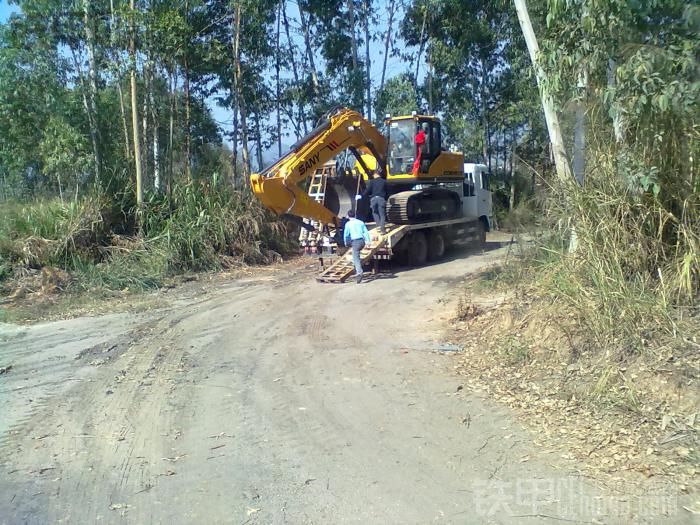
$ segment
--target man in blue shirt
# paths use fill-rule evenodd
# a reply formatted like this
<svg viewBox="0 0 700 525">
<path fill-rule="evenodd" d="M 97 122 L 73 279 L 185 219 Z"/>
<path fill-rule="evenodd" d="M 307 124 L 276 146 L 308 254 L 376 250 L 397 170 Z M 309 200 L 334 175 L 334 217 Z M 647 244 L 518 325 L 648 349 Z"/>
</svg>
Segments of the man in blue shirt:
<svg viewBox="0 0 700 525">
<path fill-rule="evenodd" d="M 354 210 L 350 210 L 347 214 L 349 219 L 346 224 L 344 230 L 344 239 L 345 245 L 352 248 L 353 261 L 356 273 L 356 283 L 361 283 L 363 276 L 363 271 L 360 256 L 360 252 L 365 246 L 370 244 L 370 236 L 365 224 L 360 220 L 356 218 Z"/>
</svg>

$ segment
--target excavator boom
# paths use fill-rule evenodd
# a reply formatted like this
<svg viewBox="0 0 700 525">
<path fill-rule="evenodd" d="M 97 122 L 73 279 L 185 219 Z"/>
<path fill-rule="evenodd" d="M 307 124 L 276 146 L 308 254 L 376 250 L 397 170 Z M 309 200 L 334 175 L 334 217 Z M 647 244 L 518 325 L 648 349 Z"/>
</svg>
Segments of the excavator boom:
<svg viewBox="0 0 700 525">
<path fill-rule="evenodd" d="M 327 225 L 337 226 L 340 220 L 333 211 L 310 198 L 300 184 L 312 175 L 316 169 L 348 148 L 362 164 L 362 155 L 370 154 L 378 160 L 377 167 L 381 170 L 386 164 L 385 158 L 387 149 L 386 139 L 374 126 L 355 111 L 347 109 L 341 109 L 330 115 L 327 120 L 298 142 L 281 158 L 260 173 L 251 175 L 251 184 L 254 193 L 265 206 L 280 215 L 289 215 L 311 219 Z"/>
</svg>

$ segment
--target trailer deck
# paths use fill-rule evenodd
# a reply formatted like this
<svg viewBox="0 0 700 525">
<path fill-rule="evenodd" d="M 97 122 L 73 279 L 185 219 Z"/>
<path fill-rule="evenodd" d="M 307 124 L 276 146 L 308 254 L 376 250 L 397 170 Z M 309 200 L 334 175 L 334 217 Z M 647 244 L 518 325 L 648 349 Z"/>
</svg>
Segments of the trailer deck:
<svg viewBox="0 0 700 525">
<path fill-rule="evenodd" d="M 389 223 L 385 225 L 385 235 L 380 234 L 377 224 L 369 224 L 368 228 L 372 242 L 361 251 L 360 256 L 362 263 L 366 264 L 371 260 L 389 260 L 393 255 L 392 249 L 410 232 L 425 229 L 445 227 L 462 223 L 466 225 L 474 223 L 473 219 L 464 217 L 416 224 L 404 224 L 400 225 Z M 322 269 L 316 278 L 319 282 L 332 283 L 342 283 L 354 273 L 354 267 L 351 250 L 348 250 L 329 266 Z M 478 232 L 474 229 L 474 236 Z"/>
</svg>

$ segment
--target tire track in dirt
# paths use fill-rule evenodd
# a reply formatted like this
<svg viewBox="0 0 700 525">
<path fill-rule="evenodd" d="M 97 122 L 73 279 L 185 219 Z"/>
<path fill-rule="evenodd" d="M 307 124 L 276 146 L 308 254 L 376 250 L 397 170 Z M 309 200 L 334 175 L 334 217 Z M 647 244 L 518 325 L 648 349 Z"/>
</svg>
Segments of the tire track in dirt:
<svg viewBox="0 0 700 525">
<path fill-rule="evenodd" d="M 90 376 L 91 369 L 80 369 L 75 363 L 87 349 L 99 346 L 114 337 L 128 331 L 132 325 L 126 316 L 118 314 L 101 318 L 90 323 L 75 321 L 62 321 L 54 323 L 42 323 L 33 327 L 9 327 L 0 324 L 2 343 L 0 357 L 2 366 L 12 366 L 11 370 L 0 379 L 0 399 L 4 399 L 3 416 L 0 420 L 0 451 L 5 446 L 10 438 L 46 406 L 47 400 Z"/>
<path fill-rule="evenodd" d="M 59 403 L 46 403 L 23 430 L 25 434 L 47 436 L 32 452 L 40 464 L 51 465 L 51 481 L 37 480 L 36 486 L 48 499 L 46 521 L 79 520 L 86 516 L 103 516 L 111 512 L 110 505 L 121 511 L 119 500 L 145 487 L 152 485 L 162 463 L 162 436 L 168 433 L 171 419 L 166 408 L 168 394 L 172 391 L 171 376 L 183 356 L 183 351 L 156 339 L 164 332 L 177 324 L 178 319 L 167 319 L 143 325 L 128 337 L 138 342 L 125 351 L 118 363 L 96 370 L 90 381 L 79 384 L 68 392 L 67 398 Z M 16 473 L 27 469 L 20 461 L 10 461 L 7 469 Z M 3 446 L 2 455 L 20 457 L 27 440 L 11 453 Z M 84 399 L 93 400 L 88 406 L 81 406 Z M 103 507 L 104 494 L 110 503 Z M 98 479 L 91 472 L 102 473 Z M 73 434 L 74 429 L 80 429 L 79 434 Z M 46 522 L 42 517 L 35 522 Z"/>
</svg>

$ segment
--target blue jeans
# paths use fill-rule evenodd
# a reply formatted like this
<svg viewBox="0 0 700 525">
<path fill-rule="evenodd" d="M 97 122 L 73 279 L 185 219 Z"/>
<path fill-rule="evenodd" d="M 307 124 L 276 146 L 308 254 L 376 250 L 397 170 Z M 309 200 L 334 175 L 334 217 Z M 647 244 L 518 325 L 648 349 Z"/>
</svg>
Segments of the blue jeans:
<svg viewBox="0 0 700 525">
<path fill-rule="evenodd" d="M 355 267 L 356 275 L 362 275 L 363 273 L 362 264 L 361 260 L 360 255 L 361 250 L 365 247 L 365 243 L 364 239 L 359 239 L 357 240 L 352 240 L 351 242 L 353 262 Z"/>
</svg>

